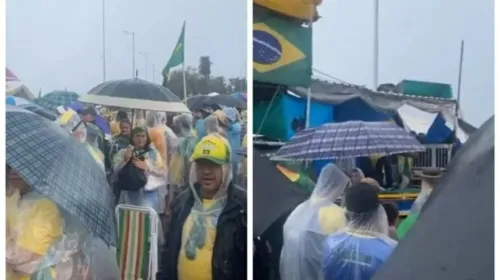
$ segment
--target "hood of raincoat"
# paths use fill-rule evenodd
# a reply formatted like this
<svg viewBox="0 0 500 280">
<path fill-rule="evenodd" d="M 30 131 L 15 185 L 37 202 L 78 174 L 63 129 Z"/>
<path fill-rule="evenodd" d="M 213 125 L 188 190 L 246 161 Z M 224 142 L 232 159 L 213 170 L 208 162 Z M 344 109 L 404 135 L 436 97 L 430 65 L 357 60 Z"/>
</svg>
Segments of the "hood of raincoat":
<svg viewBox="0 0 500 280">
<path fill-rule="evenodd" d="M 225 137 L 226 135 L 226 130 L 222 128 L 219 124 L 219 120 L 216 115 L 211 115 L 206 118 L 205 118 L 203 122 L 204 124 L 204 129 L 205 135 L 208 135 L 213 133 L 217 133 Z"/>
<path fill-rule="evenodd" d="M 173 120 L 174 125 L 179 133 L 179 137 L 186 137 L 192 134 L 193 126 L 192 128 L 193 118 L 191 114 L 182 114 L 174 117 Z"/>
<path fill-rule="evenodd" d="M 389 231 L 389 226 L 386 212 L 378 199 L 378 190 L 371 185 L 363 183 L 350 187 L 346 192 L 346 208 L 347 226 L 342 230 L 330 236 L 325 243 L 324 252 L 323 267 L 324 277 L 330 279 L 370 279 L 381 265 L 385 262 L 398 242 L 388 237 Z"/>
<path fill-rule="evenodd" d="M 329 235 L 341 229 L 345 226 L 345 217 L 343 209 L 333 202 L 340 197 L 349 183 L 349 179 L 335 164 L 328 164 L 322 169 L 317 182 L 310 199 L 297 206 L 295 210 L 291 213 L 284 225 L 284 243 L 281 254 L 280 267 L 280 272 L 283 279 L 322 279 L 321 263 L 323 254 L 323 243 Z"/>
</svg>

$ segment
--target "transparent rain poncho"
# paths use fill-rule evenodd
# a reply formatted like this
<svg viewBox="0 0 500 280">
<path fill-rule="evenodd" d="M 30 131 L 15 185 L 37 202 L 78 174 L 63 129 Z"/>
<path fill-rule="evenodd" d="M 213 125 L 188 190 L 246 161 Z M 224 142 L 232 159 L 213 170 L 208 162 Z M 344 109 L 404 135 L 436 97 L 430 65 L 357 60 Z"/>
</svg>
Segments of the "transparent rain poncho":
<svg viewBox="0 0 500 280">
<path fill-rule="evenodd" d="M 203 248 L 210 239 L 215 238 L 215 232 L 218 219 L 224 208 L 227 202 L 227 195 L 228 187 L 232 179 L 232 169 L 230 164 L 226 164 L 222 165 L 222 182 L 218 191 L 212 199 L 208 200 L 201 198 L 197 190 L 197 174 L 196 176 L 197 163 L 193 162 L 191 165 L 189 180 L 190 184 L 190 188 L 194 195 L 194 203 L 190 214 L 185 223 L 189 229 L 189 233 L 185 239 L 182 239 L 181 250 L 181 254 L 185 254 L 188 259 L 192 260 L 196 259 L 197 255 L 199 249 Z M 226 147 L 230 150 L 229 146 Z"/>
<path fill-rule="evenodd" d="M 292 280 L 315 279 L 321 279 L 322 271 L 323 243 L 330 234 L 342 229 L 345 225 L 345 217 L 344 210 L 333 202 L 340 197 L 350 182 L 348 177 L 334 164 L 328 164 L 322 169 L 315 187 L 310 199 L 299 205 L 290 215 L 285 223 L 283 230 L 284 238 L 284 243 L 281 253 L 280 268 L 280 272 L 282 279 Z"/>
<path fill-rule="evenodd" d="M 371 279 L 378 269 L 388 258 L 397 244 L 397 242 L 389 237 L 389 227 L 387 215 L 382 205 L 378 205 L 375 209 L 369 212 L 360 214 L 352 212 L 346 210 L 347 224 L 346 228 L 330 236 L 324 244 L 323 263 L 323 277 L 320 279 L 329 280 L 367 280 Z"/>
<path fill-rule="evenodd" d="M 190 114 L 182 114 L 173 118 L 173 122 L 179 133 L 179 137 L 177 140 L 177 146 L 171 156 L 171 159 L 169 165 L 169 184 L 180 186 L 188 185 L 188 181 L 190 168 L 190 159 L 197 141 L 197 139 L 193 133 L 192 123 L 193 119 Z"/>
<path fill-rule="evenodd" d="M 86 148 L 90 154 L 96 161 L 103 171 L 105 171 L 104 155 L 99 148 L 99 142 L 104 140 L 99 138 L 102 136 L 98 134 L 100 131 L 98 127 L 92 124 L 87 124 L 82 121 L 78 113 L 71 109 L 69 109 L 62 113 L 55 121 L 55 123 L 62 127 L 66 131 L 71 134 L 72 134 L 76 141 L 84 144 Z"/>
<path fill-rule="evenodd" d="M 100 240 L 91 234 L 79 220 L 60 208 L 49 199 L 33 191 L 22 196 L 13 188 L 9 188 L 8 195 L 6 199 L 6 249 L 7 279 L 80 280 L 105 279 L 116 279 L 119 275 L 114 255 L 101 240 L 102 246 L 98 245 Z M 96 253 L 99 257 L 95 258 Z"/>
<path fill-rule="evenodd" d="M 165 135 L 165 128 L 162 122 L 162 116 L 160 112 L 148 112 L 146 117 L 146 121 L 150 138 L 154 146 L 158 151 L 163 160 L 163 162 L 167 162 L 167 143 Z"/>
<path fill-rule="evenodd" d="M 226 130 L 219 125 L 219 120 L 217 116 L 211 115 L 204 119 L 204 123 L 205 131 L 206 135 L 213 134 L 217 134 L 222 137 L 223 137 L 227 145 L 230 146 L 229 142 L 226 137 Z"/>
</svg>

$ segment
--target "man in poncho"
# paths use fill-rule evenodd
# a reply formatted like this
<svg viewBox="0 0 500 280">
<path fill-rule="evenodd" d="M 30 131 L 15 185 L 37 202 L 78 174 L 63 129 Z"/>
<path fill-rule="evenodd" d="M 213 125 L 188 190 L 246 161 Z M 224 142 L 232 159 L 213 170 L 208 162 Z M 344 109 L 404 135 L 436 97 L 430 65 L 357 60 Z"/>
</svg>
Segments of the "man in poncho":
<svg viewBox="0 0 500 280">
<path fill-rule="evenodd" d="M 193 151 L 189 185 L 189 189 L 184 191 L 173 201 L 168 234 L 166 238 L 166 245 L 161 255 L 160 271 L 157 275 L 157 280 L 189 280 L 193 279 L 202 280 L 242 280 L 247 278 L 246 227 L 246 192 L 232 183 L 231 152 L 229 145 L 220 135 L 212 134 L 202 138 Z"/>
<path fill-rule="evenodd" d="M 341 229 L 345 226 L 345 218 L 343 209 L 334 203 L 343 193 L 349 183 L 349 179 L 335 164 L 328 164 L 322 170 L 310 199 L 299 205 L 290 215 L 285 223 L 283 230 L 284 242 L 281 253 L 280 268 L 280 274 L 282 279 L 292 280 L 315 279 L 322 279 L 322 269 L 323 243 L 329 235 Z"/>
<path fill-rule="evenodd" d="M 397 243 L 396 241 L 388 237 L 389 231 L 389 225 L 387 215 L 378 198 L 378 189 L 369 184 L 362 182 L 347 189 L 345 195 L 345 203 L 347 222 L 346 227 L 340 231 L 335 233 L 328 238 L 324 244 L 323 265 L 323 279 L 328 280 L 370 280 L 383 263 L 388 259 Z"/>
</svg>

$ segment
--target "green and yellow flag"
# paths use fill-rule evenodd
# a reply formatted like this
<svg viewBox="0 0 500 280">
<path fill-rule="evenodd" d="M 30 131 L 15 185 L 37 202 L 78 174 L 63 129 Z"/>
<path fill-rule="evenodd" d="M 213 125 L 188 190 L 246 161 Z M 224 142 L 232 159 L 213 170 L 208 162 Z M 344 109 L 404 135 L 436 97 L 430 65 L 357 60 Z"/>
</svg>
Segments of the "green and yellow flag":
<svg viewBox="0 0 500 280">
<path fill-rule="evenodd" d="M 254 80 L 262 82 L 292 86 L 296 86 L 309 87 L 311 83 L 312 69 L 312 27 L 303 27 L 300 23 L 270 16 L 260 18 L 254 16 L 253 31 L 253 58 Z"/>
<path fill-rule="evenodd" d="M 185 22 L 184 22 L 180 36 L 169 60 L 166 65 L 163 69 L 162 73 L 164 78 L 163 84 L 165 85 L 171 68 L 175 67 L 184 63 L 184 48 L 185 26 Z"/>
</svg>

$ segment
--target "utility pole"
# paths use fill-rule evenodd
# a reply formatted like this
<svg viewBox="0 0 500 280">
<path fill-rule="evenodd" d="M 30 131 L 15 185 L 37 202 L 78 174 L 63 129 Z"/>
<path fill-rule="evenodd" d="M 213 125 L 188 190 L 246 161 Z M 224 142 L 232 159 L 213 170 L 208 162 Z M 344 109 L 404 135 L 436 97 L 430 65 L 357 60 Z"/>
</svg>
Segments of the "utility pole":
<svg viewBox="0 0 500 280">
<path fill-rule="evenodd" d="M 135 78 L 136 76 L 135 58 L 135 32 L 131 31 L 128 31 L 124 30 L 124 33 L 132 36 L 132 75 L 133 73 L 132 78 Z"/>
</svg>

